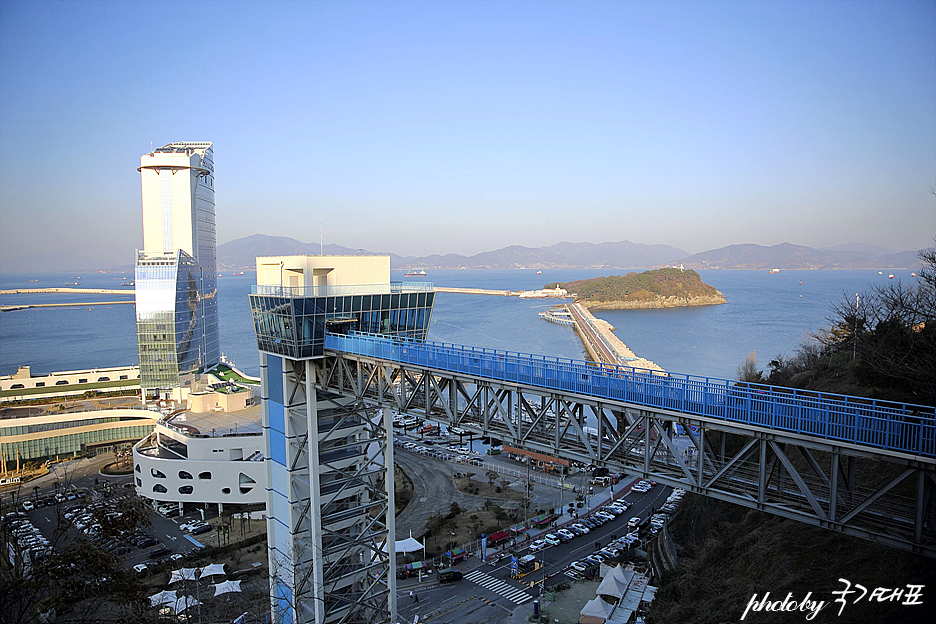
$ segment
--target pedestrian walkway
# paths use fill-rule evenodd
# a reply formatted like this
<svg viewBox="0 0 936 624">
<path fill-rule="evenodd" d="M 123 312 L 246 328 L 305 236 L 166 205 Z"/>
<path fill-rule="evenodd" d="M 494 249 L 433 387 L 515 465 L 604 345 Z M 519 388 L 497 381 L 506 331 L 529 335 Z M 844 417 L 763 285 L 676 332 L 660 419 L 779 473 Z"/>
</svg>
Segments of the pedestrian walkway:
<svg viewBox="0 0 936 624">
<path fill-rule="evenodd" d="M 525 603 L 533 598 L 524 591 L 514 587 L 504 581 L 495 578 L 479 570 L 476 570 L 465 575 L 464 578 L 476 583 L 489 590 L 501 595 L 519 605 Z"/>
</svg>

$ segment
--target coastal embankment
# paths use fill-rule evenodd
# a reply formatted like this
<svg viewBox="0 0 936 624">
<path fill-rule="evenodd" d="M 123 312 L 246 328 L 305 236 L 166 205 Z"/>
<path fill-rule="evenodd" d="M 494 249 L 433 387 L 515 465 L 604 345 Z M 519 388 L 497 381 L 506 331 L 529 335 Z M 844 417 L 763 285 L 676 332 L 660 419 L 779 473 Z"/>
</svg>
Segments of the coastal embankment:
<svg viewBox="0 0 936 624">
<path fill-rule="evenodd" d="M 4 305 L 0 306 L 0 312 L 7 312 L 35 308 L 75 307 L 94 306 L 101 306 L 127 304 L 134 304 L 135 300 L 124 300 L 120 301 L 92 302 L 64 303 L 34 304 L 8 305 Z"/>
<path fill-rule="evenodd" d="M 663 372 L 662 368 L 653 362 L 639 357 L 630 349 L 613 333 L 614 327 L 606 321 L 597 318 L 585 307 L 576 303 L 564 304 L 575 324 L 574 329 L 581 339 L 589 355 L 594 361 L 603 363 L 628 366 L 637 368 Z"/>
<path fill-rule="evenodd" d="M 132 289 L 108 289 L 86 288 L 54 287 L 48 288 L 31 288 L 9 289 L 0 290 L 0 295 L 53 293 L 64 294 L 109 294 L 132 295 L 136 292 Z"/>
</svg>

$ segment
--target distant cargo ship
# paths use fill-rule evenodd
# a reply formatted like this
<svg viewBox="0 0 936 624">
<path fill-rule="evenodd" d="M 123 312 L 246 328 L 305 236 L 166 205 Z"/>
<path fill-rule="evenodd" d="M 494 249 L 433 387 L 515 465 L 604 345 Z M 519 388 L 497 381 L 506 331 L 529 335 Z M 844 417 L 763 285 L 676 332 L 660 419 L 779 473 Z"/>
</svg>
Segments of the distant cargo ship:
<svg viewBox="0 0 936 624">
<path fill-rule="evenodd" d="M 236 276 L 243 276 L 244 274 L 244 272 L 242 271 L 238 272 L 235 272 L 231 275 Z"/>
<path fill-rule="evenodd" d="M 405 272 L 405 277 L 420 277 L 425 276 L 427 275 L 426 271 L 421 269 L 422 270 L 414 271 L 410 271 L 406 273 Z"/>
<path fill-rule="evenodd" d="M 780 269 L 778 268 L 771 268 L 773 269 L 769 270 L 769 274 L 776 274 L 780 273 Z"/>
</svg>

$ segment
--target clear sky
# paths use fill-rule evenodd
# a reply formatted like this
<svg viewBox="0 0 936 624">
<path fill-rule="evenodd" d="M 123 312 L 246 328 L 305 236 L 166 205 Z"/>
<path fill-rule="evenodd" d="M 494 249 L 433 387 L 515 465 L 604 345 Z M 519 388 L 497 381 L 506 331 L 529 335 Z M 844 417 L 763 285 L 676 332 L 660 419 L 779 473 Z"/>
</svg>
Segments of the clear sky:
<svg viewBox="0 0 936 624">
<path fill-rule="evenodd" d="M 257 232 L 316 242 L 323 224 L 326 243 L 411 255 L 452 252 L 470 254 L 514 244 L 538 247 L 564 241 L 619 241 L 675 245 L 692 253 L 735 243 L 830 245 L 865 241 L 899 251 L 931 246 L 936 222 L 936 1 L 633 1 L 241 2 L 30 1 L 4 0 L 0 2 L 0 260 L 46 250 L 70 252 L 128 265 L 142 240 L 138 158 L 152 148 L 177 140 L 214 141 L 219 244 Z"/>
</svg>

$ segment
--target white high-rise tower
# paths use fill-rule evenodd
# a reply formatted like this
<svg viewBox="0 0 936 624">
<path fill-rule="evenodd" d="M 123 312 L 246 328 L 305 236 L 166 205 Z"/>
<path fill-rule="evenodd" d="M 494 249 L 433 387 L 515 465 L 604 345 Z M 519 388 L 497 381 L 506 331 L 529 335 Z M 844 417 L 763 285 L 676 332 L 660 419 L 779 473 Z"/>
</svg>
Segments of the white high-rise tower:
<svg viewBox="0 0 936 624">
<path fill-rule="evenodd" d="M 139 170 L 141 175 L 144 248 L 137 251 L 135 279 L 137 331 L 141 386 L 146 396 L 171 396 L 174 389 L 189 386 L 198 372 L 218 362 L 220 357 L 217 306 L 217 281 L 213 155 L 211 142 L 178 142 L 168 144 L 142 156 Z"/>
</svg>

